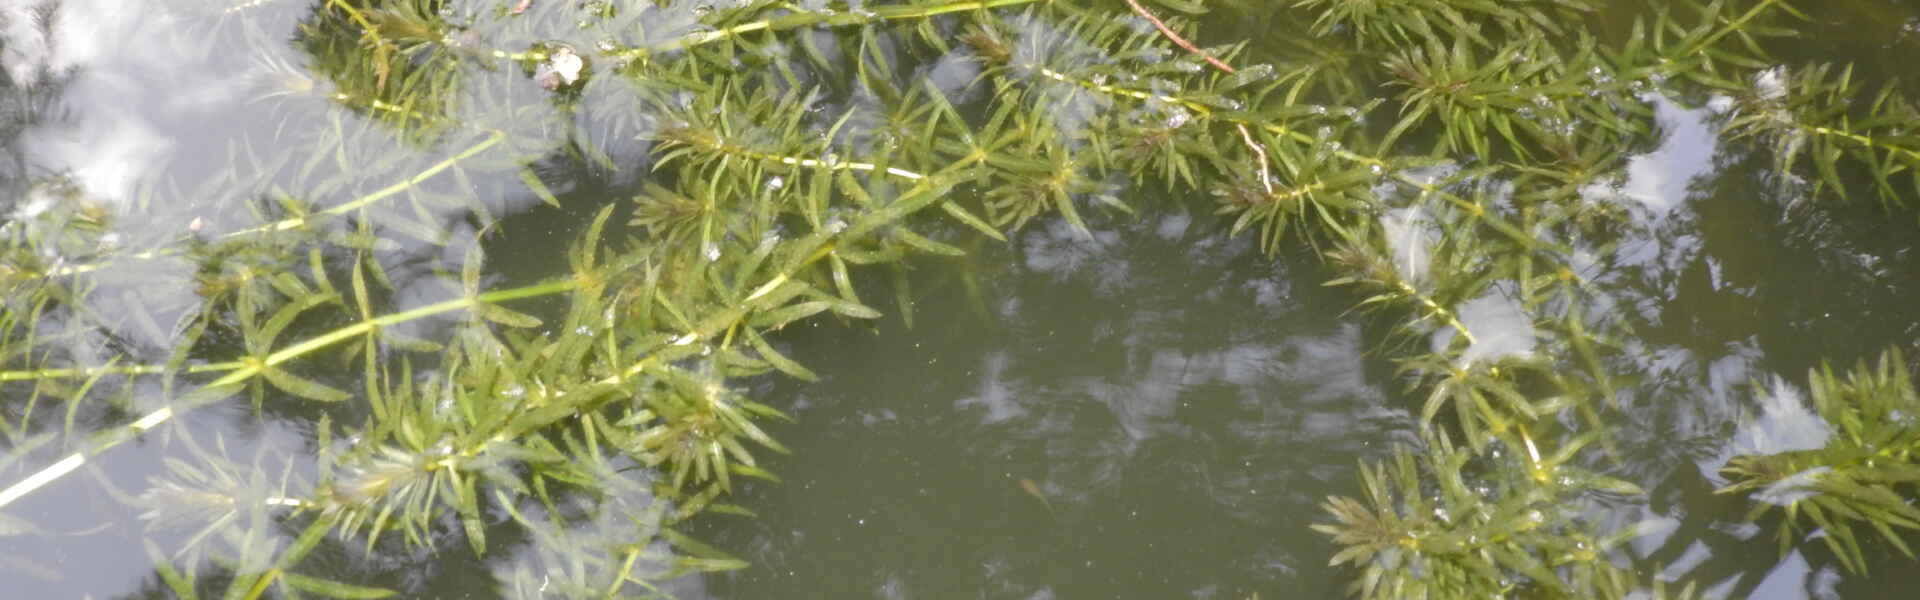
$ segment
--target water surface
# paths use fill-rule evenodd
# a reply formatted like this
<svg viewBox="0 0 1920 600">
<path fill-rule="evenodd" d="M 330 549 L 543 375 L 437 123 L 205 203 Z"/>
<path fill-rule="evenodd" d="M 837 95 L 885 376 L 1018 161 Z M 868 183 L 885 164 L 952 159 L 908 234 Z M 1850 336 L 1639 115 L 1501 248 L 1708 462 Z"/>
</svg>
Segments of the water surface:
<svg viewBox="0 0 1920 600">
<path fill-rule="evenodd" d="M 796 417 L 768 429 L 794 452 L 765 460 L 783 483 L 748 483 L 735 502 L 759 516 L 703 515 L 689 531 L 752 563 L 743 570 L 671 582 L 681 598 L 1339 598 L 1354 571 L 1324 566 L 1335 547 L 1306 525 L 1326 521 L 1324 498 L 1359 493 L 1355 465 L 1416 442 L 1418 398 L 1393 371 L 1397 346 L 1432 342 L 1391 335 L 1401 315 L 1350 312 L 1359 296 L 1320 284 L 1337 275 L 1300 244 L 1268 257 L 1210 213 L 1209 198 L 1171 197 L 1156 186 L 1122 192 L 1139 217 L 1096 216 L 1090 238 L 1056 218 L 1040 218 L 1002 245 L 973 242 L 967 259 L 927 259 L 913 264 L 913 325 L 906 324 L 884 284 L 860 290 L 891 315 L 873 324 L 821 317 L 775 339 L 824 378 L 815 384 L 770 376 L 750 382 L 758 399 Z M 1591 249 L 1592 311 L 1619 315 L 1632 329 L 1612 370 L 1630 376 L 1615 433 L 1622 455 L 1598 467 L 1650 490 L 1646 502 L 1618 506 L 1618 518 L 1659 524 L 1619 558 L 1650 575 L 1698 582 L 1712 598 L 1911 598 L 1920 592 L 1911 562 L 1880 542 L 1869 543 L 1870 574 L 1851 575 L 1815 540 L 1779 555 L 1768 528 L 1743 522 L 1749 505 L 1712 494 L 1721 464 L 1738 452 L 1803 442 L 1819 425 L 1784 399 L 1804 396 L 1805 372 L 1827 360 L 1843 366 L 1920 338 L 1920 239 L 1913 215 L 1865 203 L 1839 204 L 1786 185 L 1765 153 L 1719 140 L 1726 99 L 1649 91 L 1641 98 L 1659 126 L 1654 144 L 1630 150 L 1618 181 L 1582 190 L 1583 198 L 1627 207 L 1616 249 Z M 268 1 L 235 18 L 163 3 L 66 0 L 45 36 L 19 4 L 7 7 L 5 67 L 15 84 L 70 72 L 37 121 L 10 130 L 5 177 L 62 172 L 94 196 L 143 215 L 114 225 L 129 246 L 254 224 L 211 196 L 290 189 L 328 198 L 354 198 L 417 172 L 484 138 L 484 131 L 453 131 L 440 143 L 420 145 L 324 98 L 290 92 L 325 82 L 292 34 L 311 6 Z M 619 80 L 588 88 L 577 113 L 555 105 L 523 73 L 472 68 L 451 119 L 505 132 L 557 194 L 561 207 L 545 207 L 511 170 L 478 170 L 420 186 L 380 218 L 420 225 L 377 250 L 392 272 L 394 304 L 414 307 L 455 296 L 435 272 L 477 244 L 490 253 L 489 282 L 533 281 L 562 271 L 561 253 L 601 204 L 626 202 L 650 176 L 644 120 L 622 114 Z M 142 542 L 177 549 L 193 530 L 150 531 L 126 500 L 175 461 L 217 452 L 238 463 L 311 455 L 318 409 L 272 403 L 259 415 L 243 402 L 197 410 L 6 510 L 34 531 L 0 538 L 0 597 L 167 598 Z M 329 540 L 306 565 L 314 574 L 397 589 L 419 598 L 504 598 L 495 580 L 534 557 L 503 514 L 491 513 L 488 533 L 502 551 L 476 559 L 450 524 L 432 550 Z M 1824 2 L 1801 40 L 1780 44 L 1779 58 L 1855 61 L 1863 78 L 1891 78 L 1920 53 L 1920 8 L 1897 1 Z M 182 259 L 105 270 L 99 312 L 149 305 L 163 318 L 76 341 L 76 355 L 125 347 L 163 357 L 175 317 L 196 308 L 194 291 L 175 284 L 196 266 Z M 1540 336 L 1496 293 L 1461 308 L 1497 354 L 1538 352 Z M 1277 10 L 1215 15 L 1204 31 L 1256 40 L 1251 56 L 1285 56 L 1299 13 Z M 125 422 L 159 392 L 145 382 L 126 388 L 124 405 L 78 411 L 83 432 Z M 962 63 L 925 57 L 925 75 L 958 95 L 973 73 Z M 293 165 L 258 165 L 249 148 L 313 147 Z M 504 219 L 482 241 L 475 204 Z M 337 140 L 301 136 L 315 122 L 335 127 Z M 1614 32 L 1627 15 L 1608 15 L 1595 29 Z M 19 87 L 0 90 L 0 101 L 28 101 Z M 448 322 L 409 324 L 427 338 Z M 31 198 L 12 198 L 7 213 L 31 210 Z M 29 467 L 6 465 L 6 484 Z"/>
</svg>

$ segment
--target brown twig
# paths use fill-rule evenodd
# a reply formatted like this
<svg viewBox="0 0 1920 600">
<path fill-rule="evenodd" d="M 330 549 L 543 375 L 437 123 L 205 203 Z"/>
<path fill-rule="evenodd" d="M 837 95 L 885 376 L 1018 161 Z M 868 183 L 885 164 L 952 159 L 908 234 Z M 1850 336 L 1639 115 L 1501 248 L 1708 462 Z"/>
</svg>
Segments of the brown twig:
<svg viewBox="0 0 1920 600">
<path fill-rule="evenodd" d="M 1234 73 L 1235 69 L 1203 51 L 1190 42 L 1179 35 L 1135 0 L 1126 0 L 1136 14 L 1146 19 L 1151 23 L 1166 37 L 1184 49 L 1202 58 L 1215 67 L 1227 73 Z"/>
</svg>

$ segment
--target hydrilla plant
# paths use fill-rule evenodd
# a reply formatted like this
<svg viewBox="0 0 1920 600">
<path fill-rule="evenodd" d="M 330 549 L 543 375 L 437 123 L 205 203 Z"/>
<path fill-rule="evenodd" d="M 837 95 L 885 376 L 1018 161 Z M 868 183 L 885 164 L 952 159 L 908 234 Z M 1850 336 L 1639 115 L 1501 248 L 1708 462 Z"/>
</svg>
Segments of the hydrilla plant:
<svg viewBox="0 0 1920 600">
<path fill-rule="evenodd" d="M 488 533 L 505 515 L 534 556 L 499 586 L 513 594 L 617 597 L 656 593 L 659 580 L 743 564 L 677 530 L 703 513 L 752 513 L 729 499 L 740 478 L 777 479 L 761 462 L 782 448 L 764 426 L 782 412 L 754 399 L 746 380 L 772 372 L 813 380 L 805 357 L 783 353 L 780 329 L 801 320 L 868 320 L 911 309 L 909 265 L 1055 217 L 1089 233 L 1093 214 L 1153 210 L 1123 192 L 1128 183 L 1207 197 L 1229 232 L 1256 236 L 1269 254 L 1296 240 L 1322 253 L 1363 306 L 1397 322 L 1389 351 L 1421 397 L 1422 444 L 1360 469 L 1361 499 L 1330 498 L 1326 524 L 1363 597 L 1636 597 L 1669 589 L 1615 560 L 1640 527 L 1602 518 L 1610 504 L 1636 501 L 1638 486 L 1604 474 L 1626 325 L 1614 315 L 1588 313 L 1590 254 L 1609 252 L 1627 209 L 1587 191 L 1619 176 L 1629 151 L 1657 140 L 1649 95 L 1735 98 L 1723 139 L 1757 146 L 1831 198 L 1861 194 L 1858 171 L 1890 209 L 1920 194 L 1912 103 L 1892 90 L 1863 97 L 1843 66 L 1772 64 L 1765 47 L 1804 15 L 1779 0 L 1695 4 L 1393 0 L 1237 7 L 1303 22 L 1288 55 L 1255 57 L 1244 40 L 1212 40 L 1194 24 L 1206 3 L 1042 0 L 498 2 L 323 0 L 297 22 L 297 56 L 264 41 L 252 63 L 262 102 L 289 115 L 270 139 L 235 139 L 227 168 L 182 193 L 154 186 L 132 203 L 106 204 L 64 177 L 0 170 L 15 205 L 0 228 L 0 381 L 6 382 L 0 510 L 50 485 L 87 485 L 71 474 L 140 436 L 178 435 L 191 452 L 124 499 L 147 511 L 150 526 L 194 531 L 177 547 L 150 546 L 157 575 L 176 595 L 381 597 L 390 591 L 302 574 L 302 561 L 327 540 L 496 552 Z M 1848 523 L 1865 523 L 1905 550 L 1896 528 L 1914 528 L 1897 400 L 1913 396 L 1894 360 L 1859 384 L 1816 376 L 1818 410 L 1845 433 L 1818 454 L 1736 458 L 1728 493 L 1793 487 L 1784 544 L 1805 514 L 1852 565 L 1862 562 Z M 632 199 L 602 203 L 548 280 L 514 283 L 497 268 L 507 195 L 558 205 L 586 202 L 566 187 L 584 173 L 644 178 Z M 232 401 L 305 418 L 312 455 L 238 457 L 222 443 L 193 442 L 177 416 Z M 180 6 L 181 17 L 254 40 L 275 39 L 251 4 Z M 1604 10 L 1630 13 L 1630 28 L 1603 36 L 1570 24 Z M 0 101 L 32 107 L 59 79 L 1 91 Z M 1543 342 L 1520 349 L 1489 331 L 1518 322 Z M 163 216 L 185 197 L 211 209 L 205 221 Z M 193 289 L 160 304 L 137 301 L 143 289 Z M 896 287 L 892 306 L 862 296 L 882 280 Z M 163 223 L 134 237 L 113 233 L 135 218 Z M 45 109 L 0 114 L 10 132 Z"/>
</svg>

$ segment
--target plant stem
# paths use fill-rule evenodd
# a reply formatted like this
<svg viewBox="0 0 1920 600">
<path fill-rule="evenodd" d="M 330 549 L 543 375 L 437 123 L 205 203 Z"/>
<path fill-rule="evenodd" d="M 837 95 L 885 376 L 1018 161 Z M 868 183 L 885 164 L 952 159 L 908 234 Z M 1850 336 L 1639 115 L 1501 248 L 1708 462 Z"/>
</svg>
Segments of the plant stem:
<svg viewBox="0 0 1920 600">
<path fill-rule="evenodd" d="M 470 308 L 480 303 L 500 302 L 565 292 L 575 289 L 577 285 L 571 278 L 544 284 L 492 292 L 451 300 L 367 320 L 309 339 L 272 353 L 263 360 L 246 364 L 196 391 L 208 391 L 245 382 L 268 368 L 318 350 L 336 342 L 362 335 L 379 328 L 443 313 Z M 200 404 L 196 403 L 163 406 L 115 432 L 95 441 L 90 447 L 75 452 L 0 492 L 0 509 L 18 499 L 84 465 L 89 456 L 97 455 L 145 432 Z"/>
<path fill-rule="evenodd" d="M 875 163 L 847 161 L 829 161 L 817 159 L 764 153 L 742 146 L 724 143 L 707 145 L 713 151 L 736 155 L 748 159 L 773 162 L 804 168 L 822 168 L 832 171 L 849 170 L 867 172 L 879 172 L 910 181 L 918 181 L 928 178 L 926 174 L 889 166 L 883 170 Z"/>
<path fill-rule="evenodd" d="M 1154 15 L 1135 0 L 1125 0 L 1134 12 L 1147 20 L 1157 28 L 1160 33 L 1190 53 L 1197 55 L 1216 68 L 1227 73 L 1231 74 L 1236 72 L 1234 68 L 1205 52 L 1175 32 L 1165 23 Z"/>
<path fill-rule="evenodd" d="M 45 379 L 63 379 L 86 378 L 98 375 L 143 375 L 164 373 L 167 368 L 163 365 L 126 365 L 118 366 L 62 368 L 0 372 L 0 382 Z M 224 361 L 224 362 L 200 364 L 185 367 L 181 372 L 194 373 L 223 372 L 243 368 L 239 361 Z"/>
<path fill-rule="evenodd" d="M 1255 121 L 1246 117 L 1218 115 L 1211 107 L 1191 100 L 1094 82 L 1062 73 L 1039 65 L 1026 66 L 1043 76 L 1090 90 L 1145 101 L 1156 101 L 1181 106 L 1204 118 L 1241 126 L 1250 126 L 1309 145 L 1319 145 L 1322 141 L 1308 134 L 1279 124 Z M 1368 167 L 1378 167 L 1381 173 L 1466 209 L 1477 218 L 1506 235 L 1528 250 L 1538 250 L 1543 245 L 1540 241 L 1504 219 L 1488 212 L 1477 204 L 1429 183 L 1420 181 L 1397 170 L 1385 159 L 1363 155 L 1341 148 L 1335 148 L 1330 150 L 1334 156 Z"/>
<path fill-rule="evenodd" d="M 1053 0 L 975 0 L 928 6 L 894 6 L 876 7 L 866 11 L 830 12 L 801 12 L 739 24 L 725 28 L 690 34 L 659 45 L 618 50 L 605 54 L 617 60 L 631 60 L 657 53 L 685 49 L 758 31 L 779 31 L 812 26 L 826 26 L 831 27 L 869 24 L 882 21 L 927 18 L 944 14 L 1028 4 L 1048 3 Z M 510 53 L 495 51 L 496 57 L 518 60 L 543 60 L 545 56 L 539 53 Z"/>
<path fill-rule="evenodd" d="M 411 177 L 346 203 L 307 215 L 292 217 L 272 223 L 221 235 L 218 239 L 227 239 L 266 232 L 284 231 L 310 225 L 316 217 L 330 217 L 343 214 L 405 191 L 466 160 L 505 140 L 505 132 L 494 130 L 488 137 L 459 153 L 439 162 Z M 91 272 L 102 268 L 112 261 L 83 264 L 53 270 L 49 276 L 63 276 Z M 155 249 L 126 255 L 122 258 L 148 260 L 171 254 L 169 248 Z"/>
</svg>

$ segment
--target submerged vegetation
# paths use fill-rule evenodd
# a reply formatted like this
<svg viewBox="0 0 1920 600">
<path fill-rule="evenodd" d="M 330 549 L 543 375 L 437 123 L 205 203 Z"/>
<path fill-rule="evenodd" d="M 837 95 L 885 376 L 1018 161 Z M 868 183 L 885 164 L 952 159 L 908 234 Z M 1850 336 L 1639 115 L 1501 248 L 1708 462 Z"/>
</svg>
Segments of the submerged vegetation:
<svg viewBox="0 0 1920 600">
<path fill-rule="evenodd" d="M 753 512 L 730 499 L 741 478 L 778 480 L 760 461 L 783 448 L 763 427 L 783 412 L 754 399 L 749 380 L 768 373 L 813 380 L 806 358 L 782 352 L 781 328 L 802 321 L 914 318 L 913 266 L 1056 217 L 1087 233 L 1105 216 L 1155 210 L 1124 190 L 1151 187 L 1210 206 L 1230 233 L 1255 237 L 1267 252 L 1312 248 L 1391 330 L 1381 346 L 1417 399 L 1421 443 L 1358 469 L 1359 497 L 1328 499 L 1324 523 L 1363 598 L 1692 597 L 1697 581 L 1663 582 L 1619 555 L 1647 524 L 1622 521 L 1620 507 L 1647 502 L 1640 484 L 1619 473 L 1614 425 L 1633 404 L 1634 300 L 1599 286 L 1650 205 L 1625 187 L 1629 154 L 1659 142 L 1656 102 L 1717 106 L 1722 143 L 1750 145 L 1775 161 L 1780 194 L 1814 203 L 1875 201 L 1892 218 L 1911 220 L 1920 200 L 1920 110 L 1897 83 L 1855 78 L 1849 65 L 1781 63 L 1768 45 L 1811 17 L 1783 0 L 1651 1 L 1303 0 L 1288 8 L 1247 1 L 922 0 L 917 2 L 316 0 L 303 10 L 290 56 L 254 14 L 290 2 L 175 2 L 176 17 L 260 43 L 243 67 L 264 108 L 291 114 L 302 101 L 344 107 L 232 141 L 229 167 L 201 181 L 171 181 L 107 199 L 65 175 L 0 164 L 8 211 L 1 229 L 0 537 L 43 534 L 7 510 L 51 486 L 103 485 L 146 513 L 156 584 L 181 597 L 383 597 L 395 591 L 320 577 L 302 567 L 320 549 L 342 556 L 412 547 L 497 554 L 502 544 L 533 547 L 500 589 L 524 597 L 646 597 L 680 574 L 742 567 L 742 562 L 681 532 L 689 518 Z M 1726 462 L 1724 496 L 1745 498 L 1786 549 L 1819 541 L 1855 571 L 1875 538 L 1907 555 L 1920 519 L 1920 404 L 1901 353 L 1893 349 L 1874 366 L 1812 373 L 1809 430 L 1760 440 Z M 248 452 L 178 423 L 198 409 L 236 404 L 306 422 L 304 453 Z M 590 214 L 564 256 L 514 257 L 516 197 Z M 76 474 L 156 435 L 191 450 L 148 482 L 87 480 Z M 1297 17 L 1278 55 L 1197 27 L 1210 9 Z M 12 135 L 43 117 L 64 75 L 45 69 L 31 81 L 0 80 L 0 135 Z M 568 184 L 581 171 L 640 182 L 631 198 L 594 206 Z M 1759 402 L 1764 420 L 1809 413 L 1789 383 Z M 536 282 L 499 263 L 551 261 Z M 403 149 L 439 157 L 412 165 Z M 489 539 L 506 522 L 515 539 Z"/>
</svg>

